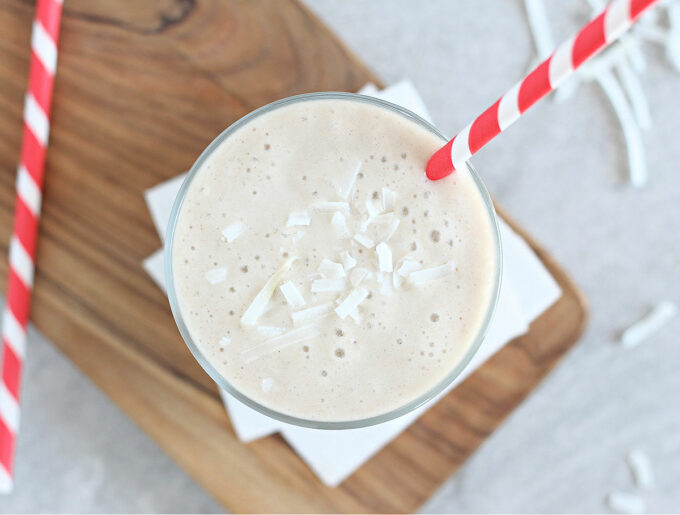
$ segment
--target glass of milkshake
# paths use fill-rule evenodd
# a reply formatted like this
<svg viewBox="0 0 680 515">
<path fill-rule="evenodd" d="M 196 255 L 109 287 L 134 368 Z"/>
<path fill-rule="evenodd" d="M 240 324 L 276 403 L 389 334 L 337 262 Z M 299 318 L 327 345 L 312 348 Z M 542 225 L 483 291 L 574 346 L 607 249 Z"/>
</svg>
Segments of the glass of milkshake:
<svg viewBox="0 0 680 515">
<path fill-rule="evenodd" d="M 499 294 L 502 258 L 497 222 L 492 202 L 477 173 L 470 166 L 436 183 L 425 178 L 425 163 L 447 140 L 432 125 L 406 109 L 369 97 L 345 93 L 315 93 L 284 99 L 254 111 L 225 130 L 202 153 L 185 179 L 172 211 L 165 247 L 166 275 L 171 308 L 181 334 L 196 359 L 219 386 L 250 407 L 283 422 L 321 429 L 348 429 L 376 424 L 401 416 L 427 402 L 451 384 L 479 348 L 490 323 Z"/>
</svg>

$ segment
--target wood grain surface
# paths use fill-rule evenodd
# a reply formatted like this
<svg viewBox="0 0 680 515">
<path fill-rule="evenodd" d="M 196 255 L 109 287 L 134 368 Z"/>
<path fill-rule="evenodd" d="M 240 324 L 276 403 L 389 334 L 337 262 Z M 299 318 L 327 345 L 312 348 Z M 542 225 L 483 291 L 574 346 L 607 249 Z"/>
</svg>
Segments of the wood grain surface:
<svg viewBox="0 0 680 515">
<path fill-rule="evenodd" d="M 448 477 L 523 399 L 578 338 L 585 322 L 584 300 L 565 274 L 534 242 L 530 243 L 563 288 L 563 298 L 531 325 L 531 332 L 508 345 L 336 490 L 325 488 L 278 436 L 243 445 L 236 439 L 214 385 L 194 360 L 178 334 L 165 297 L 142 270 L 141 261 L 160 245 L 142 196 L 144 190 L 189 168 L 202 149 L 226 126 L 253 109 L 278 98 L 311 91 L 359 89 L 364 83 L 380 81 L 305 8 L 293 0 L 161 0 L 149 3 L 132 0 L 70 0 L 65 3 L 40 235 L 32 319 L 34 324 L 227 509 L 243 512 L 412 512 Z M 0 254 L 0 286 L 5 290 L 6 259 L 13 207 L 15 171 L 19 154 L 23 100 L 28 70 L 32 1 L 0 0 Z"/>
</svg>

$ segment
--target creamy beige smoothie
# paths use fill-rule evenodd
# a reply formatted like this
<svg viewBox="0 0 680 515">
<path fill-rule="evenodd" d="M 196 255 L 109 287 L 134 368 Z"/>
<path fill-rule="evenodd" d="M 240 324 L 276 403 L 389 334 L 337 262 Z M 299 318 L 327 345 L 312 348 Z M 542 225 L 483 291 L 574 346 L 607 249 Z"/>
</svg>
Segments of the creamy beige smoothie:
<svg viewBox="0 0 680 515">
<path fill-rule="evenodd" d="M 234 388 L 254 402 L 283 414 L 314 421 L 347 421 L 376 416 L 406 405 L 443 381 L 462 360 L 481 330 L 496 294 L 498 266 L 496 228 L 477 185 L 466 168 L 439 182 L 430 182 L 423 173 L 429 157 L 443 144 L 441 139 L 419 124 L 383 107 L 350 99 L 317 99 L 288 104 L 257 116 L 225 139 L 204 161 L 190 183 L 177 218 L 172 246 L 172 279 L 181 316 L 193 342 L 212 367 Z"/>
</svg>

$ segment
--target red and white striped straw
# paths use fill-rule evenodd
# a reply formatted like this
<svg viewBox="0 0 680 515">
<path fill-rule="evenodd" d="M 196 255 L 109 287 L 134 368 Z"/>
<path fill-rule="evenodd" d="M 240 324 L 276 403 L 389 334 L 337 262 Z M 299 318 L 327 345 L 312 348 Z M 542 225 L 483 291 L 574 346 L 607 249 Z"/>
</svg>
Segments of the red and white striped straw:
<svg viewBox="0 0 680 515">
<path fill-rule="evenodd" d="M 9 272 L 6 303 L 2 320 L 2 376 L 0 380 L 0 493 L 11 491 L 13 484 L 13 469 L 19 418 L 19 404 L 22 369 L 25 352 L 27 327 L 33 282 L 35 253 L 41 204 L 44 166 L 49 133 L 49 117 L 57 58 L 57 45 L 63 0 L 38 0 L 32 29 L 30 73 L 24 108 L 23 138 L 20 161 L 17 172 L 14 224 L 9 253 Z"/>
<path fill-rule="evenodd" d="M 661 0 L 613 0 L 605 10 L 574 36 L 560 45 L 549 58 L 544 61 L 431 157 L 426 169 L 427 177 L 433 180 L 438 180 L 452 173 L 488 142 L 512 124 L 528 109 L 547 94 L 555 89 L 586 61 L 595 55 L 629 29 L 642 13 Z"/>
</svg>

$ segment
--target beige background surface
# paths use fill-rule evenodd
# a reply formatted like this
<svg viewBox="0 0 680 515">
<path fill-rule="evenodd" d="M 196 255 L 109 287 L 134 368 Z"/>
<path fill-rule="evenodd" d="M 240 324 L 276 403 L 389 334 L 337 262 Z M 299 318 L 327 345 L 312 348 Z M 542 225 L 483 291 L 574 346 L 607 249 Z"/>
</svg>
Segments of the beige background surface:
<svg viewBox="0 0 680 515">
<path fill-rule="evenodd" d="M 633 490 L 624 459 L 626 452 L 638 446 L 650 455 L 657 475 L 657 488 L 645 494 L 650 512 L 680 511 L 680 373 L 679 318 L 638 349 L 624 350 L 615 345 L 615 335 L 661 298 L 680 302 L 680 188 L 678 132 L 680 128 L 680 75 L 669 68 L 656 46 L 646 46 L 650 70 L 641 78 L 650 100 L 654 127 L 645 136 L 651 183 L 642 191 L 634 191 L 622 181 L 626 168 L 623 140 L 610 105 L 594 84 L 583 85 L 568 103 L 545 102 L 473 159 L 492 192 L 505 208 L 564 264 L 591 300 L 592 320 L 583 340 L 536 392 L 505 423 L 423 509 L 427 511 L 506 512 L 605 512 L 604 496 L 613 489 Z M 147 512 L 220 511 L 219 507 L 161 452 L 144 434 L 38 335 L 31 334 L 15 494 L 0 498 L 0 512 L 45 511 Z M 406 77 L 412 78 L 441 128 L 452 135 L 523 75 L 533 52 L 520 0 L 389 0 L 306 0 L 387 83 Z M 565 37 L 583 21 L 585 0 L 545 0 L 558 38 Z"/>
</svg>

